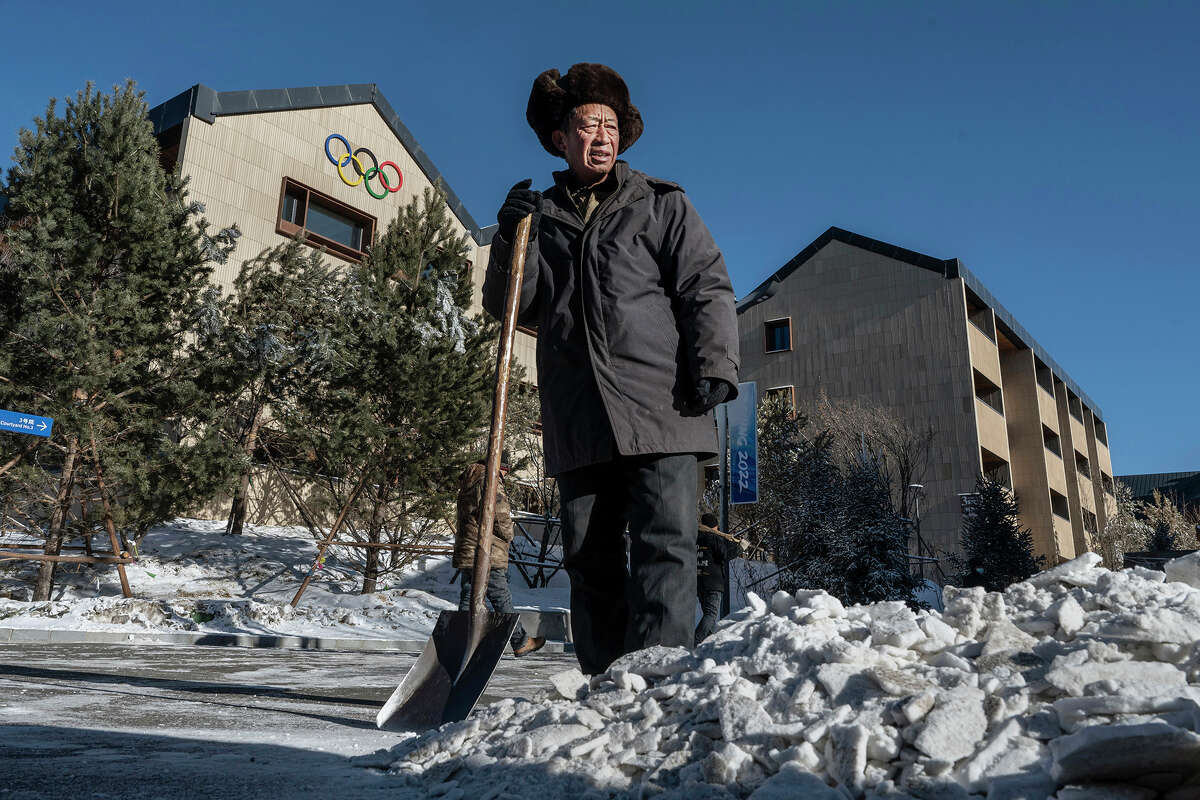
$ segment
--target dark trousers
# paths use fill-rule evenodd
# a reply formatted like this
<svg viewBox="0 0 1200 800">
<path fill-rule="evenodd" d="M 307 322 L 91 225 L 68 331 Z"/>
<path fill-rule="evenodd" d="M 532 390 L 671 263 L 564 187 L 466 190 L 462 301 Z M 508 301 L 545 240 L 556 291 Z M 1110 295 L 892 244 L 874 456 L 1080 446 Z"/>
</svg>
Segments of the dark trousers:
<svg viewBox="0 0 1200 800">
<path fill-rule="evenodd" d="M 618 656 L 656 644 L 691 648 L 693 641 L 696 565 L 697 460 L 694 454 L 670 455 L 619 457 L 609 462 L 574 470 L 558 476 L 565 566 L 571 581 L 572 634 L 582 673 L 601 674 Z M 628 570 L 624 534 L 628 527 Z"/>
<path fill-rule="evenodd" d="M 513 604 L 508 582 L 507 568 L 491 568 L 489 572 L 489 579 L 485 594 L 487 602 L 496 613 L 517 613 Z M 472 572 L 463 569 L 460 597 L 459 610 L 466 611 L 470 609 L 472 586 Z M 515 649 L 525 641 L 527 634 L 519 620 L 510 639 L 511 646 Z"/>
<path fill-rule="evenodd" d="M 703 587 L 698 587 L 697 595 L 701 607 L 702 617 L 695 630 L 694 634 L 695 644 L 699 645 L 702 641 L 712 634 L 720 617 L 722 601 L 725 593 L 723 589 L 710 589 Z"/>
</svg>

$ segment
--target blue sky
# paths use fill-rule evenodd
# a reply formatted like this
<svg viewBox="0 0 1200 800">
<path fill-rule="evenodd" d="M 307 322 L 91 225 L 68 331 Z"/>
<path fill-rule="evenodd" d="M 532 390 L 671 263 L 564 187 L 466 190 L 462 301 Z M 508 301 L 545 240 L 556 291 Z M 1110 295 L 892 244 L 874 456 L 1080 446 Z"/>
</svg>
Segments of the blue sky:
<svg viewBox="0 0 1200 800">
<path fill-rule="evenodd" d="M 607 62 L 623 73 L 646 122 L 646 133 L 625 156 L 636 168 L 682 183 L 721 245 L 740 297 L 832 225 L 941 258 L 960 257 L 1098 404 L 1108 425 L 1116 474 L 1200 469 L 1200 440 L 1192 413 L 1200 387 L 1197 246 L 1200 188 L 1200 4 L 1083 2 L 520 3 L 292 3 L 56 3 L 56 16 L 41 35 L 8 36 L 0 60 L 4 76 L 0 128 L 5 168 L 19 128 L 43 112 L 48 98 L 73 94 L 89 79 L 104 88 L 134 77 L 153 106 L 198 82 L 222 90 L 376 82 L 475 218 L 488 225 L 511 183 L 527 176 L 544 185 L 557 163 L 542 150 L 523 120 L 529 85 L 540 71 L 581 61 Z M 0 17 L 13 23 L 27 16 L 27 7 L 0 0 Z"/>
</svg>

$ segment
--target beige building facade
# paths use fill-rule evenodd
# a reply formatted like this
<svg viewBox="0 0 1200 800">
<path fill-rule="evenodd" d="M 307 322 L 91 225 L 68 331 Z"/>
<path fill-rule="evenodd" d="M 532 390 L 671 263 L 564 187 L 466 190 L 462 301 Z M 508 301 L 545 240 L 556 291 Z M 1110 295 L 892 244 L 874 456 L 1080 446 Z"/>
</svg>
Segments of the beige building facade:
<svg viewBox="0 0 1200 800">
<path fill-rule="evenodd" d="M 1099 408 L 958 259 L 938 259 L 832 227 L 743 299 L 738 306 L 743 381 L 757 381 L 760 395 L 780 392 L 802 410 L 824 393 L 831 401 L 854 400 L 881 406 L 918 427 L 933 426 L 935 438 L 921 505 L 922 538 L 938 551 L 958 552 L 963 509 L 980 473 L 999 479 L 1016 493 L 1023 525 L 1033 532 L 1035 550 L 1053 564 L 1094 548 L 1093 535 L 1116 509 L 1107 429 Z"/>
<path fill-rule="evenodd" d="M 440 184 L 455 228 L 467 237 L 474 284 L 481 288 L 495 226 L 480 228 L 374 84 L 345 85 L 223 92 L 198 84 L 149 111 L 167 167 L 178 167 L 189 180 L 190 199 L 204 203 L 207 220 L 217 229 L 236 223 L 243 232 L 232 259 L 215 270 L 214 281 L 229 292 L 242 262 L 303 232 L 310 246 L 326 248 L 330 264 L 357 262 L 405 205 L 420 197 L 427 188 Z M 529 332 L 518 332 L 514 355 L 527 371 L 527 380 L 536 385 L 535 339 Z M 482 313 L 478 290 L 472 311 Z"/>
</svg>

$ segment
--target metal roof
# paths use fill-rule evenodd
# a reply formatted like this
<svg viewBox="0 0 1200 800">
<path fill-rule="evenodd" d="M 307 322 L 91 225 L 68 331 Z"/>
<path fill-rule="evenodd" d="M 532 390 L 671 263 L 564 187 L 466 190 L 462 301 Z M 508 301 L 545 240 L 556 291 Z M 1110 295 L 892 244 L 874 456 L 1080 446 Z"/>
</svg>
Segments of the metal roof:
<svg viewBox="0 0 1200 800">
<path fill-rule="evenodd" d="M 468 211 L 375 84 L 352 84 L 219 92 L 201 84 L 197 84 L 178 95 L 150 109 L 149 114 L 156 135 L 170 129 L 190 115 L 211 123 L 219 116 L 332 107 L 370 103 L 375 107 L 432 184 L 440 182 L 449 207 L 478 245 L 489 244 L 497 225 L 480 228 Z"/>
<path fill-rule="evenodd" d="M 1200 471 L 1141 474 L 1115 476 L 1115 478 L 1129 486 L 1135 498 L 1149 498 L 1155 489 L 1164 494 L 1174 494 L 1184 501 L 1191 503 L 1200 503 Z"/>
<path fill-rule="evenodd" d="M 1085 403 L 1097 417 L 1103 420 L 1103 415 L 1099 407 L 999 301 L 991 293 L 977 276 L 965 267 L 958 258 L 942 259 L 920 253 L 832 226 L 738 302 L 737 309 L 739 314 L 768 298 L 774 291 L 774 286 L 783 281 L 834 240 L 940 274 L 946 279 L 961 278 L 968 287 L 995 312 L 998 321 L 1010 331 L 1044 363 L 1048 366 L 1061 381 Z"/>
</svg>

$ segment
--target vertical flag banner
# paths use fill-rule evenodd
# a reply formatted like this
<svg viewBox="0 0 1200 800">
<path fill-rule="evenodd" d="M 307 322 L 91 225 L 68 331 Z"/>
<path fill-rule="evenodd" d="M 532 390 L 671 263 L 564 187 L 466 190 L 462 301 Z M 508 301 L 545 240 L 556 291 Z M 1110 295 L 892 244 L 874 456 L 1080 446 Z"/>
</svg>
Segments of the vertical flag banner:
<svg viewBox="0 0 1200 800">
<path fill-rule="evenodd" d="M 756 382 L 740 382 L 738 397 L 726 404 L 728 409 L 728 425 L 730 445 L 730 479 L 731 503 L 744 504 L 758 502 L 757 448 L 756 421 L 757 393 Z"/>
</svg>

